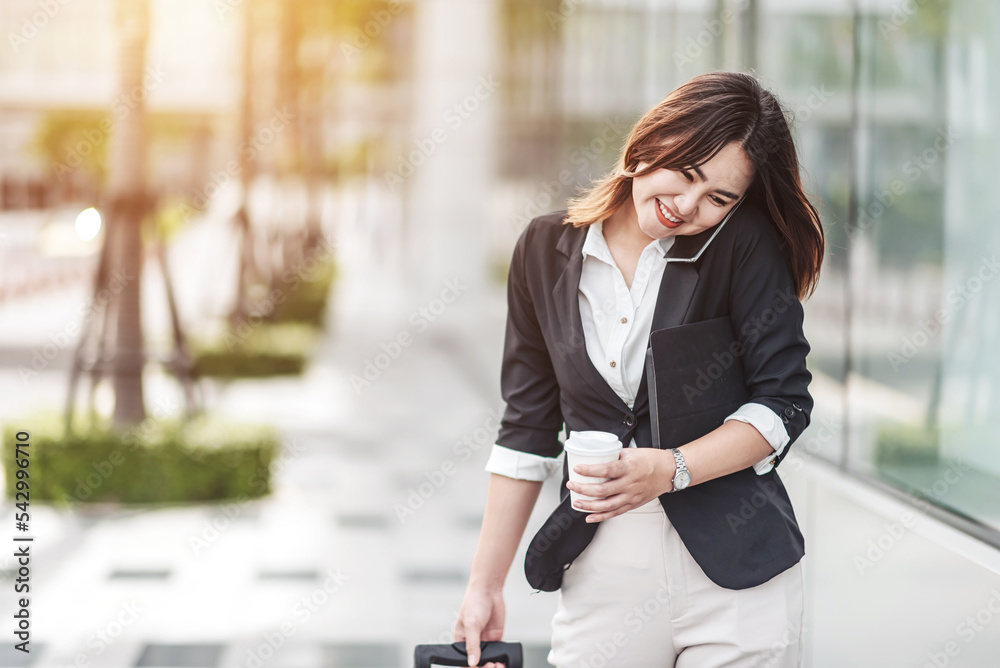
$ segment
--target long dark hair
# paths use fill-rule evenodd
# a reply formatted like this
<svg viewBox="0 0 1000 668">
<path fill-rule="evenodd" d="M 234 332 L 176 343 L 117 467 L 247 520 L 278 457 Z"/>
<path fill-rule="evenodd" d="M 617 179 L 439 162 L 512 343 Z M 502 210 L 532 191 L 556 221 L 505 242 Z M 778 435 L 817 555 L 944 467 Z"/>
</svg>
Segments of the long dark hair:
<svg viewBox="0 0 1000 668">
<path fill-rule="evenodd" d="M 746 197 L 755 200 L 768 213 L 778 232 L 781 248 L 787 259 L 800 300 L 807 298 L 815 289 L 825 251 L 825 236 L 818 212 L 803 192 L 796 149 L 781 103 L 751 75 L 737 72 L 719 71 L 699 75 L 674 90 L 634 124 L 619 159 L 617 169 L 594 183 L 579 196 L 569 199 L 565 223 L 577 226 L 590 224 L 606 218 L 632 197 L 632 178 L 661 168 L 690 169 L 707 161 L 731 141 L 743 147 L 754 168 L 754 175 Z M 634 172 L 640 162 L 649 163 L 642 171 Z"/>
</svg>

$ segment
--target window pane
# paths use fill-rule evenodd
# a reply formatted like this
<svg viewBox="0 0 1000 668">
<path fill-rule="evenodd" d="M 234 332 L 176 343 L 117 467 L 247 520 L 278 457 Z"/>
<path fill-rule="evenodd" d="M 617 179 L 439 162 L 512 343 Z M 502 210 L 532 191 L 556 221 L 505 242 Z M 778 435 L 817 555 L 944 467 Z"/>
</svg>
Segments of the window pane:
<svg viewBox="0 0 1000 668">
<path fill-rule="evenodd" d="M 854 367 L 850 391 L 852 466 L 965 515 L 1000 529 L 1000 500 L 995 491 L 1000 480 L 1000 358 L 995 346 L 1000 328 L 1000 283 L 995 255 L 999 245 L 995 155 L 1000 146 L 995 109 L 1000 99 L 1000 56 L 995 45 L 1000 29 L 1000 7 L 984 0 L 927 1 L 908 14 L 883 3 L 863 3 L 861 117 L 861 210 L 853 243 L 851 264 Z"/>
<path fill-rule="evenodd" d="M 814 377 L 809 389 L 815 402 L 810 424 L 788 456 L 819 456 L 838 463 L 842 460 L 847 337 L 846 328 L 846 259 L 847 241 L 845 233 L 850 183 L 850 122 L 852 14 L 849 2 L 791 2 L 787 0 L 773 0 L 760 3 L 758 50 L 759 73 L 791 113 L 794 120 L 792 128 L 799 153 L 802 183 L 821 216 L 827 239 L 827 248 L 819 285 L 813 295 L 805 302 L 805 334 L 811 347 L 807 365 Z"/>
</svg>

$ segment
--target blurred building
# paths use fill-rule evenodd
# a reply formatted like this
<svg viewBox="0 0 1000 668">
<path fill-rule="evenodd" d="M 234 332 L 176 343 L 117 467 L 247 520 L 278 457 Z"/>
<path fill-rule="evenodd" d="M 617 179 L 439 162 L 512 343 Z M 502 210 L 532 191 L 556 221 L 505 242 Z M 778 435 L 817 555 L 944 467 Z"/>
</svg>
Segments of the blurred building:
<svg viewBox="0 0 1000 668">
<path fill-rule="evenodd" d="M 514 242 L 532 217 L 564 207 L 566 198 L 613 166 L 632 123 L 680 83 L 711 69 L 753 69 L 792 112 L 805 183 L 826 225 L 828 248 L 819 289 L 805 306 L 816 410 L 781 470 L 807 534 L 809 666 L 952 665 L 993 666 L 1000 648 L 1000 353 L 995 344 L 1000 333 L 1000 203 L 992 198 L 1000 136 L 1000 3 L 984 0 L 415 0 L 392 16 L 387 77 L 331 90 L 323 103 L 326 157 L 358 147 L 366 204 L 357 223 L 370 229 L 371 257 L 396 274 L 400 288 L 431 294 L 447 276 L 482 282 L 502 276 Z M 42 122 L 106 109 L 115 99 L 112 0 L 0 2 L 0 181 L 13 195 L 0 194 L 0 207 L 44 206 L 46 163 L 29 147 Z M 198 191 L 232 155 L 240 75 L 238 15 L 201 0 L 155 0 L 152 20 L 150 110 L 164 126 L 150 178 L 163 190 Z M 332 79 L 346 69 L 343 42 L 334 41 L 324 60 Z M 278 93 L 262 77 L 259 106 L 265 110 Z M 40 4 L 59 6 L 50 17 Z"/>
<path fill-rule="evenodd" d="M 63 127 L 76 131 L 81 122 L 105 114 L 127 113 L 144 97 L 150 116 L 151 155 L 150 180 L 163 190 L 186 190 L 200 186 L 232 137 L 230 117 L 239 84 L 237 40 L 240 28 L 239 16 L 221 16 L 212 4 L 180 0 L 152 3 L 144 90 L 121 92 L 117 86 L 114 3 L 108 0 L 42 3 L 31 0 L 13 0 L 0 4 L 0 23 L 4 28 L 4 47 L 0 52 L 0 176 L 8 191 L 8 209 L 27 183 L 39 183 L 46 203 L 75 198 L 95 187 L 76 167 L 93 160 L 102 150 L 107 136 L 96 124 L 54 155 L 38 143 L 54 139 Z"/>
</svg>

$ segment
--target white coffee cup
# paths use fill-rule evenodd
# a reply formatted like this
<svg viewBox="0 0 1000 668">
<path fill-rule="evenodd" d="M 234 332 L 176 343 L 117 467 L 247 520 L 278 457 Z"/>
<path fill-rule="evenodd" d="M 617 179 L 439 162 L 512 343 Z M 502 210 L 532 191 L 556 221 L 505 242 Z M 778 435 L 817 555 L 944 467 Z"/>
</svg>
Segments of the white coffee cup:
<svg viewBox="0 0 1000 668">
<path fill-rule="evenodd" d="M 600 431 L 573 431 L 563 446 L 566 454 L 570 481 L 585 483 L 599 483 L 608 480 L 607 478 L 582 475 L 574 471 L 575 465 L 586 465 L 617 461 L 623 446 L 616 434 Z M 593 512 L 578 507 L 577 503 L 582 499 L 595 500 L 599 497 L 592 497 L 570 490 L 571 504 L 574 509 L 583 512 Z"/>
</svg>

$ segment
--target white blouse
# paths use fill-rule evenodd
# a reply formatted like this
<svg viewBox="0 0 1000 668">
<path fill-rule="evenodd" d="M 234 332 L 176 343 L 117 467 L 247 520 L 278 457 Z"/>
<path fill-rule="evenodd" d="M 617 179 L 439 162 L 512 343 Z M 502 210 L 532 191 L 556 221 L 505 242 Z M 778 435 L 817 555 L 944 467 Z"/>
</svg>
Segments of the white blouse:
<svg viewBox="0 0 1000 668">
<path fill-rule="evenodd" d="M 664 255 L 673 244 L 674 236 L 651 241 L 641 253 L 631 287 L 626 286 L 623 275 L 615 263 L 603 235 L 603 220 L 589 226 L 582 250 L 583 258 L 578 296 L 587 352 L 594 366 L 625 403 L 632 409 L 645 366 L 645 358 L 654 310 L 666 261 Z M 541 481 L 562 471 L 562 457 L 550 458 L 493 444 L 485 470 L 514 478 Z M 765 437 L 777 454 L 781 453 L 790 439 L 780 417 L 764 404 L 748 402 L 724 420 L 736 419 L 752 425 Z M 753 466 L 758 475 L 766 474 L 772 467 L 773 454 Z M 638 447 L 632 437 L 628 447 Z"/>
</svg>

